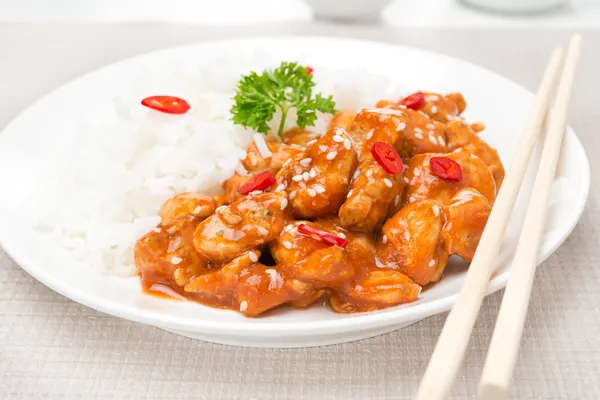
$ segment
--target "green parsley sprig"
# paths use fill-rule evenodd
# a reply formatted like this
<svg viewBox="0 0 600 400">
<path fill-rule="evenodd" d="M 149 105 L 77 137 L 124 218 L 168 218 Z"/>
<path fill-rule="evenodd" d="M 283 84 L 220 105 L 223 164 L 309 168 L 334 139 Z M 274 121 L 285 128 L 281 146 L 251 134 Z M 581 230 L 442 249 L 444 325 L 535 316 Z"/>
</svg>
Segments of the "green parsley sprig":
<svg viewBox="0 0 600 400">
<path fill-rule="evenodd" d="M 253 71 L 249 74 L 242 77 L 237 85 L 236 92 L 233 98 L 235 102 L 230 111 L 233 115 L 232 119 L 234 123 L 253 129 L 264 134 L 269 132 L 268 122 L 272 120 L 278 107 L 281 111 L 281 123 L 279 124 L 278 135 L 282 135 L 287 114 L 290 109 L 295 108 L 297 112 L 297 126 L 302 129 L 308 126 L 313 126 L 316 119 L 316 111 L 335 114 L 335 104 L 331 96 L 325 97 L 319 93 L 313 96 L 312 89 L 315 85 L 311 71 L 296 62 L 282 62 L 277 69 L 263 71 L 260 75 Z"/>
</svg>

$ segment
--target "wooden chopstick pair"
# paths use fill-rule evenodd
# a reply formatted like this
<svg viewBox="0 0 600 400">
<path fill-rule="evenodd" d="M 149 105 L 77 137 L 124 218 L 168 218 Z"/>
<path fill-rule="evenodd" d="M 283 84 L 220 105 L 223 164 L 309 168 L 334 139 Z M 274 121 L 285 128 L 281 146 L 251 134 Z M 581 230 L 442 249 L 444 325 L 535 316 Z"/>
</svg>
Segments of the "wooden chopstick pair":
<svg viewBox="0 0 600 400">
<path fill-rule="evenodd" d="M 505 230 L 533 150 L 542 130 L 563 57 L 563 49 L 557 48 L 553 53 L 537 94 L 533 109 L 487 223 L 474 258 L 466 275 L 464 285 L 447 319 L 420 385 L 416 400 L 438 400 L 447 399 L 461 363 L 494 266 L 494 260 L 501 246 Z M 554 106 L 552 110 L 539 166 L 525 220 L 513 262 L 508 284 L 505 292 L 480 382 L 478 398 L 482 400 L 508 400 L 508 391 L 519 348 L 548 207 L 548 200 L 566 125 L 566 115 L 575 69 L 579 56 L 581 36 L 576 34 L 571 39 Z"/>
</svg>

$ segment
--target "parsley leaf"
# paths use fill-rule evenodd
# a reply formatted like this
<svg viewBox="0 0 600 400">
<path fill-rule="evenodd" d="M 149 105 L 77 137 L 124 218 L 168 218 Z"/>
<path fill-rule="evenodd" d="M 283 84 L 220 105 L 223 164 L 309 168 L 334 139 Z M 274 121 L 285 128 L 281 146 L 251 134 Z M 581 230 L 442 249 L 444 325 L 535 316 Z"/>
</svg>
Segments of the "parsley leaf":
<svg viewBox="0 0 600 400">
<path fill-rule="evenodd" d="M 313 126 L 317 117 L 316 111 L 335 114 L 335 104 L 331 96 L 325 97 L 319 93 L 313 96 L 312 89 L 315 85 L 312 75 L 306 67 L 300 65 L 296 62 L 282 62 L 280 66 L 273 70 L 266 70 L 260 75 L 253 71 L 249 74 L 242 77 L 237 85 L 235 94 L 233 98 L 235 102 L 230 111 L 234 123 L 267 134 L 269 130 L 268 122 L 272 120 L 277 108 L 281 111 L 281 123 L 279 124 L 278 135 L 282 135 L 287 114 L 290 109 L 295 108 L 297 112 L 297 126 L 302 129 L 308 126 Z"/>
</svg>

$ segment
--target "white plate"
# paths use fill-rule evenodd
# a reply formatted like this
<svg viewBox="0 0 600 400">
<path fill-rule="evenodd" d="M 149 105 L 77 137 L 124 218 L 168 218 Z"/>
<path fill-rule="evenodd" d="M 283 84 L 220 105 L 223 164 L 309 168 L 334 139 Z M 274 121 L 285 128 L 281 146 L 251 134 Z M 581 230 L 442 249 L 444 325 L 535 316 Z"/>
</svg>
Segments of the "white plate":
<svg viewBox="0 0 600 400">
<path fill-rule="evenodd" d="M 82 103 L 89 105 L 90 111 L 84 118 L 101 118 L 112 106 L 112 100 L 142 68 L 164 67 L 175 61 L 197 66 L 206 65 L 221 57 L 262 49 L 276 59 L 291 60 L 301 58 L 315 64 L 337 68 L 350 66 L 364 68 L 391 78 L 395 82 L 438 92 L 461 91 L 469 102 L 467 118 L 486 122 L 485 139 L 498 150 L 507 168 L 533 100 L 530 92 L 507 79 L 469 63 L 416 49 L 380 43 L 343 39 L 308 37 L 262 38 L 214 42 L 174 48 L 125 60 L 89 74 L 58 89 L 39 100 L 15 119 L 0 136 L 0 185 L 3 195 L 0 199 L 0 210 L 5 212 L 0 229 L 0 242 L 8 254 L 36 279 L 64 296 L 100 311 L 208 341 L 245 346 L 270 347 L 298 347 L 338 343 L 373 336 L 400 328 L 434 314 L 450 309 L 463 282 L 464 266 L 449 266 L 447 275 L 440 283 L 424 291 L 417 302 L 376 312 L 348 315 L 334 313 L 322 306 L 300 311 L 284 308 L 262 318 L 248 319 L 235 312 L 214 309 L 190 302 L 170 301 L 142 294 L 138 279 L 100 276 L 86 269 L 78 269 L 44 241 L 19 225 L 12 210 L 34 189 L 44 167 L 43 159 L 61 139 L 61 134 L 74 116 L 68 105 Z M 585 152 L 573 131 L 568 129 L 555 185 L 555 190 L 541 252 L 540 261 L 549 256 L 567 237 L 579 219 L 585 204 L 589 187 L 589 167 Z M 532 185 L 533 171 L 529 171 L 524 183 L 524 190 L 517 202 L 488 292 L 493 292 L 505 286 L 525 207 L 528 189 Z"/>
</svg>

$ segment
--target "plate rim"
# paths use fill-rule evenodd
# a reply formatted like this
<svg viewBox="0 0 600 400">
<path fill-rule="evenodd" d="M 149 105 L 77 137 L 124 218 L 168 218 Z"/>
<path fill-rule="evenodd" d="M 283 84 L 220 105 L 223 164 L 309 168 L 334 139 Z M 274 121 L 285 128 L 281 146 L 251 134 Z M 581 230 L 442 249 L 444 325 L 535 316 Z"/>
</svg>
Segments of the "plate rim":
<svg viewBox="0 0 600 400">
<path fill-rule="evenodd" d="M 96 296 L 89 295 L 75 287 L 44 273 L 44 268 L 37 268 L 26 254 L 14 254 L 10 245 L 11 239 L 7 231 L 0 226 L 0 247 L 23 269 L 42 284 L 69 299 L 101 312 L 129 320 L 161 327 L 191 331 L 217 333 L 226 329 L 231 335 L 240 330 L 240 335 L 249 334 L 259 334 L 266 337 L 287 334 L 306 336 L 317 334 L 321 331 L 330 333 L 343 332 L 349 329 L 356 330 L 364 330 L 385 324 L 390 325 L 406 321 L 425 318 L 450 309 L 455 302 L 459 293 L 404 308 L 393 307 L 377 312 L 358 313 L 348 318 L 317 321 L 295 321 L 250 323 L 254 319 L 248 318 L 237 321 L 193 320 L 184 317 L 168 315 L 155 311 L 123 306 Z M 255 47 L 257 43 L 282 42 L 293 40 L 300 41 L 320 41 L 353 43 L 363 46 L 375 46 L 387 48 L 394 51 L 407 51 L 428 56 L 433 56 L 483 71 L 497 79 L 518 87 L 533 97 L 533 93 L 523 86 L 496 72 L 467 61 L 440 53 L 411 46 L 384 41 L 328 36 L 291 35 L 287 36 L 257 36 L 196 42 L 163 48 L 127 57 L 91 70 L 70 80 L 42 95 L 17 114 L 0 132 L 0 138 L 23 118 L 29 110 L 57 92 L 98 72 L 110 68 L 117 68 L 136 59 L 155 56 L 161 53 L 213 46 L 229 46 L 237 44 L 252 43 Z M 580 163 L 581 190 L 578 202 L 573 208 L 579 211 L 573 215 L 568 228 L 545 253 L 540 256 L 538 266 L 560 247 L 576 227 L 585 209 L 590 189 L 590 175 L 589 160 L 582 143 L 571 128 L 567 127 L 565 139 L 570 141 L 583 156 Z M 490 279 L 486 294 L 490 294 L 506 286 L 510 269 Z"/>
</svg>

